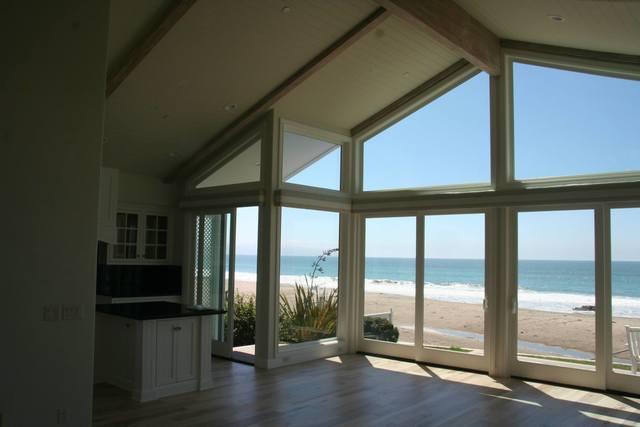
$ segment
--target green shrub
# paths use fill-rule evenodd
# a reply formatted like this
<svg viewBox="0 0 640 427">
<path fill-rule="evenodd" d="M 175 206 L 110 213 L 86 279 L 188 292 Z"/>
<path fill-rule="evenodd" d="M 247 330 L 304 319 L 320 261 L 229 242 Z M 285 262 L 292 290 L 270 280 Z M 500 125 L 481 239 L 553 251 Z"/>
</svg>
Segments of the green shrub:
<svg viewBox="0 0 640 427">
<path fill-rule="evenodd" d="M 364 319 L 364 338 L 393 342 L 397 342 L 399 337 L 399 330 L 387 319 L 379 317 L 368 317 Z"/>
<path fill-rule="evenodd" d="M 296 343 L 321 339 L 335 336 L 337 319 L 338 298 L 336 289 L 320 289 L 316 286 L 302 286 L 296 284 L 293 304 L 283 295 L 280 296 L 280 340 L 285 342 Z"/>
<path fill-rule="evenodd" d="M 336 328 L 338 309 L 338 294 L 337 289 L 320 288 L 314 282 L 317 277 L 324 272 L 321 264 L 332 254 L 339 249 L 332 249 L 323 252 L 313 263 L 311 274 L 304 276 L 305 280 L 304 284 L 295 283 L 293 302 L 284 295 L 280 294 L 280 342 L 298 343 L 336 336 Z"/>
<path fill-rule="evenodd" d="M 256 309 L 254 296 L 240 294 L 235 297 L 234 308 L 235 310 L 233 346 L 238 346 L 251 345 L 255 344 Z"/>
</svg>

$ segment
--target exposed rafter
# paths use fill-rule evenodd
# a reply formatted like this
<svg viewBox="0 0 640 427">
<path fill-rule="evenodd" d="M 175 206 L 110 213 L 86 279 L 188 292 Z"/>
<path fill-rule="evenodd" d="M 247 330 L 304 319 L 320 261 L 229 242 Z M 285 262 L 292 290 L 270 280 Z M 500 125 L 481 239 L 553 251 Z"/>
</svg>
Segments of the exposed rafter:
<svg viewBox="0 0 640 427">
<path fill-rule="evenodd" d="M 188 160 L 166 177 L 166 181 L 170 182 L 186 177 L 208 161 L 213 155 L 237 133 L 270 109 L 274 104 L 352 45 L 378 26 L 390 16 L 390 12 L 380 7 L 307 63 L 263 97 L 231 123 L 215 135 L 207 144 Z"/>
<path fill-rule="evenodd" d="M 440 42 L 457 52 L 463 57 L 476 66 L 492 75 L 500 75 L 500 42 L 498 37 L 452 0 L 377 0 L 380 4 L 393 13 L 420 28 Z"/>
<path fill-rule="evenodd" d="M 399 113 L 422 98 L 429 91 L 438 85 L 461 73 L 466 73 L 476 68 L 466 60 L 460 60 L 434 76 L 398 99 L 380 110 L 351 129 L 351 135 L 356 136 L 361 134 L 398 114 Z"/>
<path fill-rule="evenodd" d="M 109 97 L 159 42 L 196 2 L 196 0 L 174 0 L 162 18 L 156 26 L 137 43 L 136 47 L 129 52 L 121 63 L 108 75 L 107 79 L 106 96 Z"/>
</svg>

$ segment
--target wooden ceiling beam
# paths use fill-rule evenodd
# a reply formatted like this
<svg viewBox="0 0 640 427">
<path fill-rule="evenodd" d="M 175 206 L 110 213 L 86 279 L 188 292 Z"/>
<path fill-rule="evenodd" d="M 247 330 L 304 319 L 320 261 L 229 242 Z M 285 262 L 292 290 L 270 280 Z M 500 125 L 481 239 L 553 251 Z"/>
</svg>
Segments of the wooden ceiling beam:
<svg viewBox="0 0 640 427">
<path fill-rule="evenodd" d="M 133 71 L 151 51 L 174 26 L 195 3 L 197 0 L 174 0 L 156 26 L 127 54 L 122 62 L 110 72 L 107 78 L 106 97 L 108 98 Z"/>
<path fill-rule="evenodd" d="M 435 39 L 459 54 L 464 58 L 482 70 L 494 76 L 500 74 L 500 41 L 498 37 L 452 0 L 378 0 L 378 3 L 394 14 L 409 22 L 426 32 Z"/>
<path fill-rule="evenodd" d="M 209 142 L 175 170 L 170 173 L 165 179 L 166 183 L 185 178 L 210 160 L 213 155 L 236 134 L 260 117 L 270 109 L 281 99 L 348 48 L 378 26 L 392 14 L 381 6 L 321 52 L 264 96 L 232 122 L 215 135 Z"/>
</svg>

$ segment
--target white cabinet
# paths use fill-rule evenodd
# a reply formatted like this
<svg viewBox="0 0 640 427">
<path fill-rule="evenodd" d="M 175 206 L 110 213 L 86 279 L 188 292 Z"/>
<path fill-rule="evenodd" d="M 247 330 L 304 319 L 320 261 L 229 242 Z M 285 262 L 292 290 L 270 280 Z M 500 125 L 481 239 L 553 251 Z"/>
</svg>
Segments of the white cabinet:
<svg viewBox="0 0 640 427">
<path fill-rule="evenodd" d="M 166 385 L 194 379 L 196 376 L 196 365 L 197 361 L 194 349 L 196 346 L 196 326 L 194 318 L 185 318 L 183 319 L 175 319 L 161 320 L 157 321 L 157 335 L 156 348 L 157 356 L 156 375 L 156 381 L 158 385 Z"/>
<path fill-rule="evenodd" d="M 95 383 L 105 382 L 130 391 L 133 398 L 139 401 L 147 401 L 176 394 L 212 388 L 211 364 L 211 330 L 212 316 L 208 315 L 162 319 L 136 320 L 98 312 L 96 316 L 95 367 Z"/>
<path fill-rule="evenodd" d="M 137 321 L 114 316 L 106 316 L 97 312 L 96 319 L 95 368 L 95 377 L 97 382 L 103 381 L 107 379 L 116 386 L 127 389 L 132 388 L 135 380 L 134 368 L 136 352 Z"/>
<path fill-rule="evenodd" d="M 116 237 L 114 243 L 110 248 L 109 260 L 110 264 L 168 264 L 171 260 L 170 250 L 172 242 L 172 218 L 169 212 L 161 210 L 146 210 L 121 207 L 116 211 Z"/>
<path fill-rule="evenodd" d="M 98 224 L 98 240 L 104 241 L 110 243 L 114 243 L 116 239 L 116 218 L 118 199 L 118 187 L 119 175 L 118 170 L 110 168 L 101 168 L 100 173 L 99 201 Z"/>
</svg>

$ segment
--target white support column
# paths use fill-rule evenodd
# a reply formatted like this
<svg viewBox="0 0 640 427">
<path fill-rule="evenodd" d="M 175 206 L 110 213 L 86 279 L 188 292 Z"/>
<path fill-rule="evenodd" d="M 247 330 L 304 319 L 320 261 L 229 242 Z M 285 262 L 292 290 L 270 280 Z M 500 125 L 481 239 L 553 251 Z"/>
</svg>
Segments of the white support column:
<svg viewBox="0 0 640 427">
<path fill-rule="evenodd" d="M 499 284 L 500 280 L 499 271 L 499 265 L 502 261 L 499 257 L 500 237 L 497 209 L 489 209 L 485 214 L 485 301 L 484 305 L 485 335 L 484 352 L 487 359 L 487 369 L 491 376 L 500 371 L 499 370 L 495 346 L 498 341 L 498 332 L 497 327 L 500 316 L 499 293 Z"/>
<path fill-rule="evenodd" d="M 517 292 L 516 282 L 517 274 L 517 257 L 515 235 L 517 227 L 516 213 L 507 208 L 497 208 L 495 214 L 495 231 L 494 235 L 495 240 L 496 272 L 496 305 L 493 315 L 495 319 L 495 333 L 494 346 L 495 352 L 490 359 L 489 374 L 498 377 L 510 377 L 512 355 L 517 349 L 516 338 L 514 331 L 517 327 L 517 315 L 514 311 L 514 304 L 516 304 Z"/>
<path fill-rule="evenodd" d="M 256 303 L 256 321 L 255 366 L 263 368 L 269 367 L 270 360 L 275 359 L 277 352 L 278 304 L 279 258 L 278 250 L 279 228 L 279 211 L 274 202 L 274 190 L 277 186 L 278 174 L 278 158 L 279 124 L 273 112 L 265 117 L 264 131 L 262 137 L 261 168 L 261 182 L 263 186 L 264 200 L 259 210 L 258 237 L 258 253 Z"/>
<path fill-rule="evenodd" d="M 596 374 L 600 389 L 606 389 L 607 383 L 607 377 L 612 368 L 611 327 L 612 323 L 611 290 L 611 280 L 610 267 L 611 263 L 610 220 L 610 208 L 601 205 L 595 211 L 594 225 L 595 229 L 595 269 L 596 341 Z"/>
</svg>

